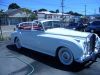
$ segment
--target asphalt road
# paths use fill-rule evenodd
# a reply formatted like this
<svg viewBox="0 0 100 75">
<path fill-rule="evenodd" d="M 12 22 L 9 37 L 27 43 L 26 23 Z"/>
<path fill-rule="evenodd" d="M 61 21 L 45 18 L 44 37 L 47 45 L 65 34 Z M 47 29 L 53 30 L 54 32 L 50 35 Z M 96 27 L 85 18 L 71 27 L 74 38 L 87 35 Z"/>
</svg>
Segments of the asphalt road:
<svg viewBox="0 0 100 75">
<path fill-rule="evenodd" d="M 13 44 L 12 46 L 10 41 L 3 41 L 5 42 L 0 42 L 0 75 L 27 75 L 31 73 L 31 75 L 100 75 L 100 60 L 98 57 L 97 62 L 92 63 L 92 64 L 90 63 L 85 66 L 76 65 L 76 66 L 69 68 L 65 66 L 60 64 L 56 59 L 47 55 L 42 54 L 37 52 L 35 52 L 31 50 L 26 49 L 24 48 L 19 51 L 18 51 L 14 45 Z"/>
</svg>

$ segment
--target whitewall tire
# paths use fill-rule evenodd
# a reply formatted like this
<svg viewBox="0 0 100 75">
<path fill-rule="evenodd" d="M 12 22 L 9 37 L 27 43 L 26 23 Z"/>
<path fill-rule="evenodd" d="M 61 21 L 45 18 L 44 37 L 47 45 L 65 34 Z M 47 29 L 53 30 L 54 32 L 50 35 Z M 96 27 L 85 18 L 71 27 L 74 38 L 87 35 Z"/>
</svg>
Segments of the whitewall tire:
<svg viewBox="0 0 100 75">
<path fill-rule="evenodd" d="M 57 55 L 58 58 L 61 63 L 67 66 L 69 65 L 73 65 L 72 64 L 74 60 L 74 58 L 72 52 L 67 48 L 62 48 L 58 51 L 58 55 L 57 53 L 58 57 Z"/>
</svg>

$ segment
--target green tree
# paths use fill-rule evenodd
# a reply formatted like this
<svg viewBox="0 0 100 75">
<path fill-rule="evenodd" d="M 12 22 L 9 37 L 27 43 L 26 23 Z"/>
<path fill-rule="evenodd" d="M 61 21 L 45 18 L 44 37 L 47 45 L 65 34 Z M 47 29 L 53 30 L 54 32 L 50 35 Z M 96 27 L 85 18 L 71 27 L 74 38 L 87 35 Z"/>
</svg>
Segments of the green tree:
<svg viewBox="0 0 100 75">
<path fill-rule="evenodd" d="M 21 10 L 26 13 L 27 17 L 27 21 L 28 21 L 30 16 L 32 13 L 32 11 L 26 8 L 22 8 Z"/>
<path fill-rule="evenodd" d="M 30 16 L 31 20 L 37 19 L 37 15 L 32 13 Z"/>
<path fill-rule="evenodd" d="M 73 11 L 70 11 L 66 13 L 69 14 L 73 15 L 75 13 Z"/>
<path fill-rule="evenodd" d="M 54 13 L 56 12 L 52 10 L 48 12 Z"/>
<path fill-rule="evenodd" d="M 56 13 L 59 13 L 59 10 L 57 8 Z"/>
<path fill-rule="evenodd" d="M 75 12 L 74 15 L 77 16 L 82 16 L 82 14 Z"/>
<path fill-rule="evenodd" d="M 26 12 L 28 14 L 32 13 L 32 11 L 26 8 L 25 8 L 20 9 L 24 12 Z"/>
<path fill-rule="evenodd" d="M 59 10 L 58 9 L 54 11 L 52 10 L 51 10 L 48 12 L 55 13 L 59 13 Z"/>
<path fill-rule="evenodd" d="M 70 11 L 66 13 L 69 14 L 76 16 L 82 16 L 82 14 L 76 12 Z"/>
<path fill-rule="evenodd" d="M 0 13 L 5 11 L 2 9 L 1 8 Z"/>
<path fill-rule="evenodd" d="M 22 8 L 21 10 L 26 13 L 27 17 L 27 21 L 29 21 L 29 17 L 31 20 L 37 19 L 37 17 L 36 13 L 34 13 L 30 10 L 26 8 Z"/>
<path fill-rule="evenodd" d="M 33 13 L 37 15 L 38 11 L 36 10 L 34 10 Z"/>
<path fill-rule="evenodd" d="M 47 9 L 42 8 L 38 10 L 39 12 L 43 11 L 47 11 Z"/>
<path fill-rule="evenodd" d="M 9 5 L 8 8 L 9 9 L 19 9 L 21 7 L 15 3 L 13 3 Z"/>
</svg>

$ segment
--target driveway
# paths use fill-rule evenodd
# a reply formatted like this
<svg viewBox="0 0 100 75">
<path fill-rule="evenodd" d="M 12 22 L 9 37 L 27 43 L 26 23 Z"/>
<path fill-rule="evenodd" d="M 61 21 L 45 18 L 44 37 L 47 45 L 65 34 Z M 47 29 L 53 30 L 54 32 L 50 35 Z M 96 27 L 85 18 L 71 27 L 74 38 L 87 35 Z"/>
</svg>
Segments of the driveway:
<svg viewBox="0 0 100 75">
<path fill-rule="evenodd" d="M 77 65 L 75 67 L 71 68 L 67 68 L 66 66 L 62 65 L 58 62 L 57 63 L 56 59 L 47 55 L 42 54 L 34 51 L 23 48 L 19 52 L 13 44 L 12 46 L 10 41 L 2 41 L 4 42 L 0 42 L 0 75 L 100 75 L 100 60 L 98 57 L 97 62 L 87 64 L 87 66 L 83 66 Z"/>
</svg>

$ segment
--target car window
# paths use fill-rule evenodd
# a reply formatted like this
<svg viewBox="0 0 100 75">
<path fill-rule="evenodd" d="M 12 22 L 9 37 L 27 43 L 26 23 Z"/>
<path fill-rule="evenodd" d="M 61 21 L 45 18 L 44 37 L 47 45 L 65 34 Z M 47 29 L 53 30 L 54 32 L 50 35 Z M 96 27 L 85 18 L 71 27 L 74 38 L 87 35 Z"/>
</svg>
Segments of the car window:
<svg viewBox="0 0 100 75">
<path fill-rule="evenodd" d="M 43 23 L 45 29 L 49 29 L 52 28 L 52 21 L 48 21 Z"/>
<path fill-rule="evenodd" d="M 19 29 L 26 30 L 31 30 L 32 26 L 32 23 L 22 23 L 21 25 L 20 23 Z"/>
<path fill-rule="evenodd" d="M 45 29 L 56 28 L 61 27 L 65 27 L 66 25 L 67 24 L 61 21 L 46 21 L 48 22 L 44 22 L 43 25 Z"/>
<path fill-rule="evenodd" d="M 33 25 L 32 29 L 35 30 L 43 30 L 42 24 L 38 22 L 39 23 L 35 23 L 31 24 Z"/>
<path fill-rule="evenodd" d="M 38 25 L 41 29 L 42 30 L 43 30 L 43 26 L 39 21 Z"/>
<path fill-rule="evenodd" d="M 61 23 L 58 21 L 53 21 L 52 24 L 54 28 L 59 27 L 61 27 Z"/>
</svg>

